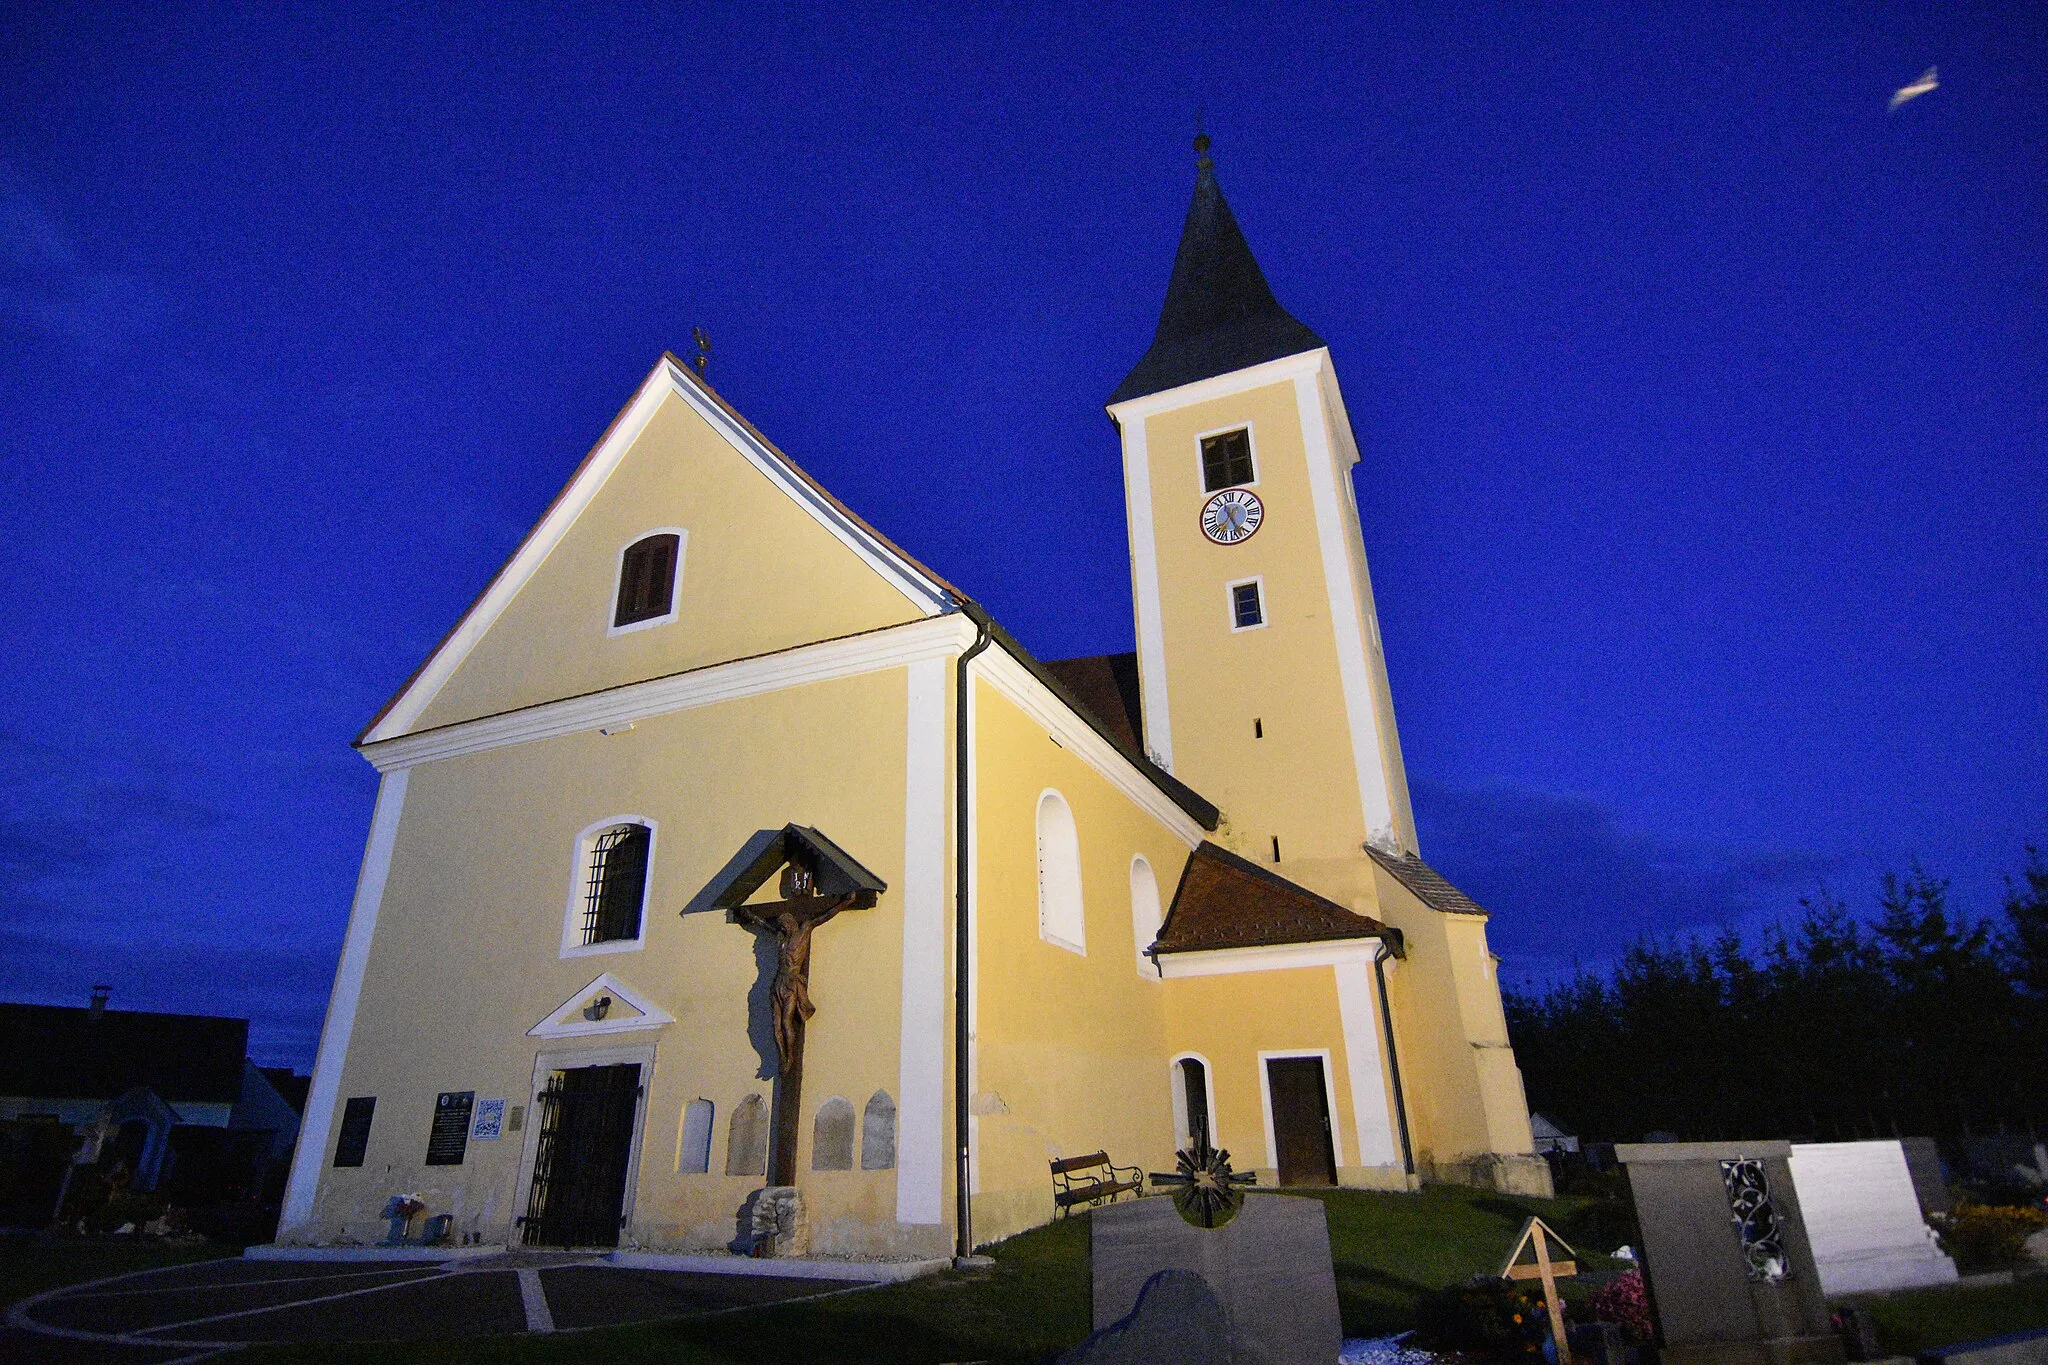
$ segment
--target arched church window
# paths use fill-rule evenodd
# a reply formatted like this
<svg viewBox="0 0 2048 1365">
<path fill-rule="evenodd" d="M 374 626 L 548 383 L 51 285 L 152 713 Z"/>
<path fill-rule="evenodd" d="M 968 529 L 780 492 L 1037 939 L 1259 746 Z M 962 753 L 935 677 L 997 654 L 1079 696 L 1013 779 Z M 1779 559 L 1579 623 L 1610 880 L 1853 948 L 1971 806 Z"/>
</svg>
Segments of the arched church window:
<svg viewBox="0 0 2048 1365">
<path fill-rule="evenodd" d="M 768 1139 L 768 1114 L 766 1105 L 760 1094 L 749 1094 L 734 1108 L 729 1124 L 728 1148 L 725 1172 L 728 1176 L 765 1176 Z"/>
<path fill-rule="evenodd" d="M 708 1173 L 715 1107 L 709 1099 L 698 1098 L 689 1102 L 684 1108 L 679 1132 L 676 1170 L 680 1173 Z"/>
<path fill-rule="evenodd" d="M 1081 863 L 1077 827 L 1068 803 L 1059 792 L 1049 789 L 1041 795 L 1037 813 L 1037 841 L 1039 884 L 1039 929 L 1044 940 L 1085 956 L 1085 917 L 1083 905 Z"/>
<path fill-rule="evenodd" d="M 861 1169 L 866 1170 L 886 1170 L 895 1168 L 895 1159 L 897 1110 L 892 1098 L 886 1091 L 878 1090 L 868 1101 L 863 1114 L 861 1141 Z"/>
<path fill-rule="evenodd" d="M 852 1105 L 846 1099 L 834 1096 L 819 1107 L 814 1126 L 812 1169 L 818 1171 L 843 1171 L 852 1169 L 855 1117 Z"/>
<path fill-rule="evenodd" d="M 580 943 L 586 946 L 640 938 L 653 832 L 648 824 L 624 821 L 585 835 L 580 935 Z"/>
<path fill-rule="evenodd" d="M 1141 855 L 1133 857 L 1130 871 L 1132 924 L 1139 974 L 1148 979 L 1158 979 L 1158 974 L 1145 952 L 1158 936 L 1163 920 L 1157 878 L 1148 861 Z"/>
<path fill-rule="evenodd" d="M 674 614 L 676 578 L 681 555 L 682 535 L 680 531 L 663 531 L 645 537 L 626 548 L 621 555 L 613 625 L 614 630 L 640 624 L 650 624 L 670 618 Z"/>
</svg>

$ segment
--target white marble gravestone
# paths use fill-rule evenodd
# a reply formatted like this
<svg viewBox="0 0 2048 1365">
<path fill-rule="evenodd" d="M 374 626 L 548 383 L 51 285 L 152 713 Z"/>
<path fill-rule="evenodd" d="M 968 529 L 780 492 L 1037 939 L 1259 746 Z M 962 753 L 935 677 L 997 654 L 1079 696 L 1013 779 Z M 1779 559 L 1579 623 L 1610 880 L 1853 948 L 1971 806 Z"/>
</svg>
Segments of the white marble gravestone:
<svg viewBox="0 0 2048 1365">
<path fill-rule="evenodd" d="M 1898 1140 L 1792 1145 L 1790 1167 L 1824 1292 L 1831 1295 L 1948 1283 L 1958 1278 L 1954 1262 L 1940 1251 L 1934 1232 L 1925 1225 L 1905 1154 Z"/>
</svg>

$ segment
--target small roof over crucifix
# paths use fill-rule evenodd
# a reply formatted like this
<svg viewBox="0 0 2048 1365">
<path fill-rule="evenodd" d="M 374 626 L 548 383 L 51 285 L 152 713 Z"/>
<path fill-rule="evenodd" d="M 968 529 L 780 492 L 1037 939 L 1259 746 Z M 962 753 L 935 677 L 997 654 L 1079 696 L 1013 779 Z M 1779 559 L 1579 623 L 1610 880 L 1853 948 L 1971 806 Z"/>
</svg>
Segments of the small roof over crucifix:
<svg viewBox="0 0 2048 1365">
<path fill-rule="evenodd" d="M 870 908 L 888 885 L 818 830 L 792 823 L 780 829 L 759 830 L 684 908 L 683 914 L 708 910 L 735 910 L 744 904 L 782 868 L 793 863 L 810 873 L 812 894 L 828 898 L 851 897 L 846 908 Z"/>
</svg>

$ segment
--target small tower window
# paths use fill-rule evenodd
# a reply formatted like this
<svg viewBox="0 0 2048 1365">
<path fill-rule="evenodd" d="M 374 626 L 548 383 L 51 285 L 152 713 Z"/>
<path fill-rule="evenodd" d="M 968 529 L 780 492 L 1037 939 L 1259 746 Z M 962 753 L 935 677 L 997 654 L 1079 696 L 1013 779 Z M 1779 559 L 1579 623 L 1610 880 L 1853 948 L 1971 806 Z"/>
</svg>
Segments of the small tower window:
<svg viewBox="0 0 2048 1365">
<path fill-rule="evenodd" d="M 1255 479 L 1249 432 L 1246 428 L 1203 437 L 1200 443 L 1201 447 L 1205 493 L 1252 483 Z"/>
<path fill-rule="evenodd" d="M 582 942 L 586 945 L 639 938 L 652 832 L 645 824 L 623 824 L 603 831 L 592 840 L 583 909 Z"/>
<path fill-rule="evenodd" d="M 1266 622 L 1263 605 L 1262 584 L 1260 580 L 1252 580 L 1231 584 L 1229 590 L 1233 631 L 1241 631 L 1263 626 Z"/>
<path fill-rule="evenodd" d="M 622 557 L 613 627 L 617 628 L 667 617 L 673 610 L 676 572 L 681 537 L 671 531 L 645 537 L 627 548 Z"/>
</svg>

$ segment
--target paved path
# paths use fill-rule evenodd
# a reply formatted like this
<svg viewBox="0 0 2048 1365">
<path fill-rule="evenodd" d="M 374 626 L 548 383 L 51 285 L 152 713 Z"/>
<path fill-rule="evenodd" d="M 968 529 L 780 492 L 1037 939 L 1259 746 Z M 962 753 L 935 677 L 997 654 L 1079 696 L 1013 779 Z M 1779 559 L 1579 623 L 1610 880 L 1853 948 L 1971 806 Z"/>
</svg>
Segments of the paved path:
<svg viewBox="0 0 2048 1365">
<path fill-rule="evenodd" d="M 550 1332 L 729 1310 L 857 1287 L 854 1282 L 763 1276 L 624 1269 L 582 1254 L 514 1253 L 456 1262 L 329 1262 L 221 1260 L 146 1271 L 53 1290 L 13 1305 L 0 1336 L 0 1357 L 8 1361 L 129 1362 L 136 1365 L 202 1360 L 253 1342 L 354 1341 Z"/>
</svg>

